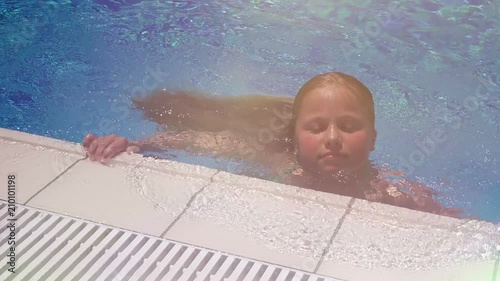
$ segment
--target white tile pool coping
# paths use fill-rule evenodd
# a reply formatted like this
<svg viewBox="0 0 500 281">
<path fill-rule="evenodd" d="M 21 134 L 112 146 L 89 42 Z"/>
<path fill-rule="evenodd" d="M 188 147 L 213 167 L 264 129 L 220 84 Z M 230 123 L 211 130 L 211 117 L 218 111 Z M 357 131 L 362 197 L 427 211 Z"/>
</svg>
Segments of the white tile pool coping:
<svg viewBox="0 0 500 281">
<path fill-rule="evenodd" d="M 330 194 L 323 193 L 232 174 L 209 168 L 164 160 L 157 160 L 136 155 L 122 154 L 106 165 L 88 160 L 80 144 L 67 142 L 0 128 L 0 170 L 3 183 L 0 187 L 0 200 L 8 202 L 7 176 L 13 173 L 16 177 L 15 199 L 18 204 L 152 236 L 167 239 L 238 256 L 343 280 L 387 280 L 500 281 L 498 254 L 500 250 L 500 226 L 484 221 L 461 220 Z M 8 224 L 5 218 L 0 224 L 2 228 Z M 3 253 L 7 246 L 0 244 Z"/>
</svg>

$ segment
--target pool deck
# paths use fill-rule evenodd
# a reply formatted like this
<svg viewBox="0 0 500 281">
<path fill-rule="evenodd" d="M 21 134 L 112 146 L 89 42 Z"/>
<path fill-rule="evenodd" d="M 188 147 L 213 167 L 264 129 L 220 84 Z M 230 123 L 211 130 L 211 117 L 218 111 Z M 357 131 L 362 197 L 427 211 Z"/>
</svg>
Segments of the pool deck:
<svg viewBox="0 0 500 281">
<path fill-rule="evenodd" d="M 3 184 L 0 190 L 0 200 L 8 201 L 7 176 L 14 173 L 16 177 L 15 201 L 19 204 L 145 234 L 177 241 L 236 255 L 345 280 L 353 280 L 500 281 L 497 252 L 500 252 L 500 226 L 484 221 L 455 219 L 337 195 L 323 193 L 232 174 L 214 169 L 165 160 L 157 160 L 137 155 L 121 154 L 106 165 L 88 160 L 80 144 L 67 142 L 0 128 L 0 168 Z M 3 228 L 7 221 L 1 221 Z"/>
</svg>

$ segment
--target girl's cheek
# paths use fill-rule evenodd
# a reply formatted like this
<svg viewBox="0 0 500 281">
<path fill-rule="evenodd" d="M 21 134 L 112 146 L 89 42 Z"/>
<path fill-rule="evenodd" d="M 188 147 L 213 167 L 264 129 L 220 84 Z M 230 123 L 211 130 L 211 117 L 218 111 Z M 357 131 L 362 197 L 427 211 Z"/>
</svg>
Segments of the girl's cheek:
<svg viewBox="0 0 500 281">
<path fill-rule="evenodd" d="M 367 135 L 365 134 L 358 134 L 360 135 L 355 135 L 350 138 L 349 140 L 352 147 L 358 149 L 366 148 L 370 147 L 370 143 Z"/>
<path fill-rule="evenodd" d="M 319 141 L 315 137 L 311 136 L 305 136 L 300 139 L 299 148 L 304 152 L 308 152 L 310 153 L 316 151 L 319 145 Z"/>
</svg>

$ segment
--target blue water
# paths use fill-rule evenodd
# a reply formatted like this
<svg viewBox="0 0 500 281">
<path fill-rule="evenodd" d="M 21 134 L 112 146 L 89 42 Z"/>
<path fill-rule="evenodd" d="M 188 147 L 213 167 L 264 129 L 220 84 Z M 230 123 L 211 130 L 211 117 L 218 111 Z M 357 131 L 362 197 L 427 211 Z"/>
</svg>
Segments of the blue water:
<svg viewBox="0 0 500 281">
<path fill-rule="evenodd" d="M 0 126 L 7 128 L 79 143 L 87 132 L 102 134 L 114 133 L 134 139 L 141 139 L 154 133 L 158 126 L 141 118 L 141 113 L 130 109 L 131 98 L 162 87 L 197 90 L 216 95 L 235 95 L 253 93 L 294 96 L 301 85 L 316 74 L 333 70 L 353 74 L 373 91 L 376 106 L 378 138 L 377 149 L 371 156 L 379 165 L 408 171 L 408 175 L 442 192 L 440 199 L 445 205 L 463 208 L 467 214 L 489 221 L 500 222 L 500 167 L 499 163 L 500 97 L 499 35 L 500 3 L 476 0 L 464 1 L 454 0 L 442 1 L 420 0 L 395 2 L 386 0 L 327 1 L 317 0 L 289 2 L 284 0 L 262 1 L 221 0 L 209 1 L 71 0 L 60 1 L 2 0 L 0 4 Z M 237 172 L 243 170 L 241 163 L 186 154 L 177 150 L 162 156 Z M 431 146 L 427 138 L 442 141 Z"/>
</svg>

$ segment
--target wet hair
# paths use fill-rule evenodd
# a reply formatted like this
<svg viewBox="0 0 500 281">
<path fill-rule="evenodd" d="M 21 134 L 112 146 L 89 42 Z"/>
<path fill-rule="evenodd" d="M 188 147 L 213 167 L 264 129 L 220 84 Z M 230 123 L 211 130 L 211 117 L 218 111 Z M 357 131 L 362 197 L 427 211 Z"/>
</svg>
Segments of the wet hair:
<svg viewBox="0 0 500 281">
<path fill-rule="evenodd" d="M 311 91 L 319 89 L 327 89 L 333 92 L 346 95 L 351 98 L 354 98 L 358 104 L 362 107 L 364 113 L 370 121 L 373 128 L 375 127 L 375 117 L 373 97 L 371 92 L 364 84 L 354 77 L 340 72 L 330 72 L 315 76 L 306 82 L 299 90 L 295 98 L 292 110 L 292 118 L 289 124 L 288 133 L 293 143 L 295 142 L 295 128 L 298 117 L 304 99 Z M 339 89 L 347 89 L 347 91 L 339 91 Z"/>
</svg>

